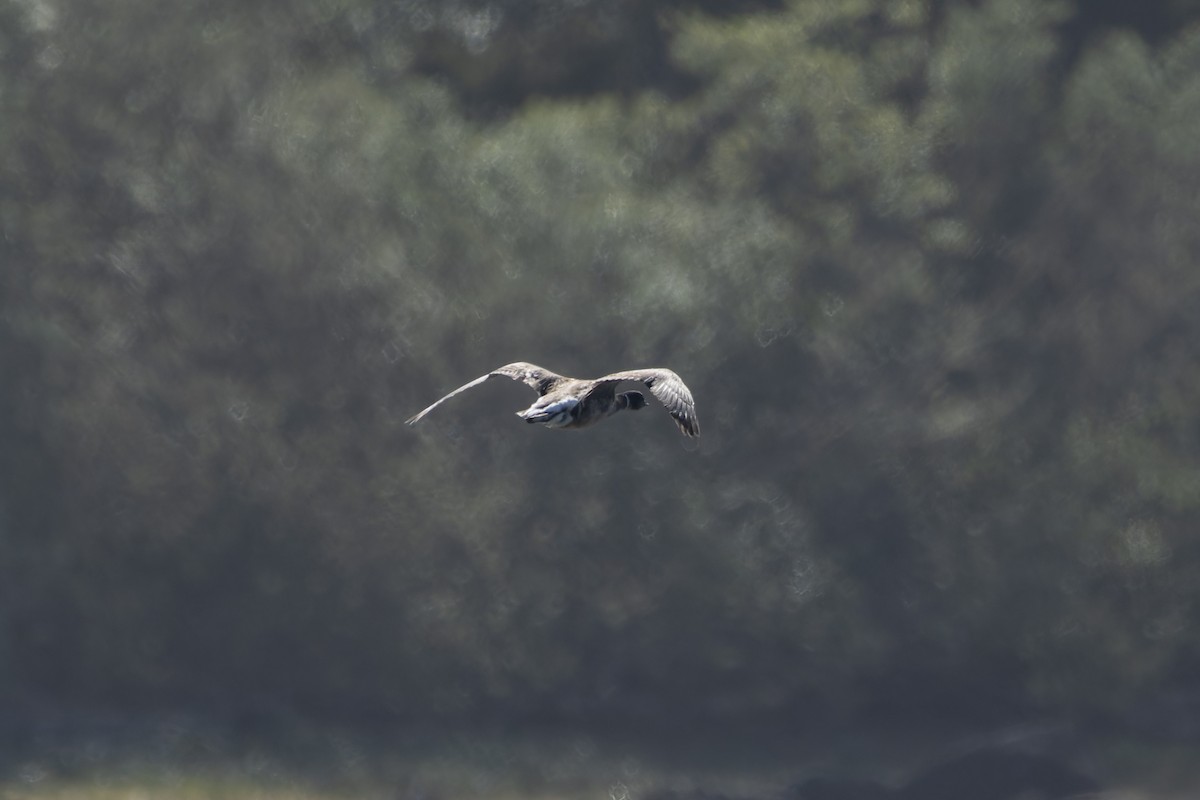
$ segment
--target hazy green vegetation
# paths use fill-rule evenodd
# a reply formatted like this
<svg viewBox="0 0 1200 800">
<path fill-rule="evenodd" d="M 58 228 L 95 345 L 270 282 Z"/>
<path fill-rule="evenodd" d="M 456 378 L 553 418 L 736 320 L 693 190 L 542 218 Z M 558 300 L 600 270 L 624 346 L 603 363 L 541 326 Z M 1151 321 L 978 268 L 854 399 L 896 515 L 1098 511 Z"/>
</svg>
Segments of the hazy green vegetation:
<svg viewBox="0 0 1200 800">
<path fill-rule="evenodd" d="M 1200 663 L 1200 267 L 1200 8 L 1189 2 L 1151 4 L 1137 17 L 1116 2 L 1073 5 L 1042 0 L 781 2 L 449 3 L 23 0 L 0 9 L 0 702 L 19 712 L 54 707 L 172 708 L 245 720 L 299 713 L 350 722 L 562 719 L 668 725 L 734 717 L 811 720 L 875 713 L 948 713 L 982 720 L 1029 711 L 1122 716 L 1136 702 L 1193 680 Z M 656 407 L 576 435 L 527 428 L 510 415 L 529 400 L 525 387 L 488 384 L 411 430 L 401 421 L 462 381 L 518 358 L 577 376 L 658 364 L 676 369 L 695 391 L 705 436 L 688 444 Z"/>
</svg>

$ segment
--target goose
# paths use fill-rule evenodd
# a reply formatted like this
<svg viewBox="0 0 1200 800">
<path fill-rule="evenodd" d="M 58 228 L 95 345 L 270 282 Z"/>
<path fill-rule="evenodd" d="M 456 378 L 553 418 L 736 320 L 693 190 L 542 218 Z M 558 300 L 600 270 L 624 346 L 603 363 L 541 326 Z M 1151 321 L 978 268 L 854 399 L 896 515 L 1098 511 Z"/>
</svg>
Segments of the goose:
<svg viewBox="0 0 1200 800">
<path fill-rule="evenodd" d="M 414 425 L 447 400 L 494 377 L 500 376 L 523 382 L 538 392 L 539 398 L 527 409 L 516 414 L 528 423 L 540 423 L 551 429 L 576 429 L 590 426 L 623 410 L 640 410 L 647 402 L 642 392 L 628 391 L 617 394 L 615 390 L 620 382 L 634 381 L 643 383 L 664 406 L 683 434 L 689 437 L 699 436 L 699 425 L 692 393 L 675 372 L 664 368 L 639 369 L 613 373 L 596 379 L 580 379 L 563 376 L 530 363 L 516 362 L 498 368 L 467 383 L 449 393 L 406 421 L 410 425 Z"/>
</svg>

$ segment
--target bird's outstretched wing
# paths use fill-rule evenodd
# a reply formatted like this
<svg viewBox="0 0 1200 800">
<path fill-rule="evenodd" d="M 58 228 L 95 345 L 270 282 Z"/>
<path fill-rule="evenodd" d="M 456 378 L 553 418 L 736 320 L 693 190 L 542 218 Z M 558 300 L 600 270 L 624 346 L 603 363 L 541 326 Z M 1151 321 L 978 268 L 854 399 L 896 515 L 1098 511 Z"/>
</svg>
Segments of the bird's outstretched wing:
<svg viewBox="0 0 1200 800">
<path fill-rule="evenodd" d="M 675 372 L 664 368 L 654 368 L 619 372 L 604 376 L 594 381 L 598 385 L 629 380 L 644 383 L 665 407 L 680 429 L 686 436 L 693 437 L 699 436 L 699 424 L 693 397 L 689 389 Z"/>
<path fill-rule="evenodd" d="M 524 362 L 516 362 L 498 368 L 465 384 L 449 393 L 406 421 L 406 424 L 412 425 L 419 421 L 448 399 L 484 382 L 495 375 L 522 381 L 543 395 L 552 389 L 564 377 L 532 364 Z"/>
</svg>

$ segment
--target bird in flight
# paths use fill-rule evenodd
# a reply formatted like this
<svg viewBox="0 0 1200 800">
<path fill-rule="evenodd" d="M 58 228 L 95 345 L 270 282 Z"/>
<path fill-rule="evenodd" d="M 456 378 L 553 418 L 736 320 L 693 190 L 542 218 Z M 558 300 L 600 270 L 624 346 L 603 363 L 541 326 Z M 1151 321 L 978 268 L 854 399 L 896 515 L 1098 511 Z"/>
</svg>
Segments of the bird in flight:
<svg viewBox="0 0 1200 800">
<path fill-rule="evenodd" d="M 693 395 L 677 374 L 669 369 L 657 368 L 617 372 L 593 380 L 565 377 L 526 362 L 516 362 L 496 369 L 459 387 L 406 421 L 410 425 L 417 423 L 445 401 L 497 375 L 522 381 L 538 392 L 539 398 L 527 409 L 516 414 L 529 423 L 541 423 L 549 428 L 574 429 L 592 425 L 622 410 L 639 410 L 647 404 L 644 395 L 637 391 L 615 392 L 617 385 L 627 381 L 642 382 L 664 406 L 684 435 L 694 438 L 700 434 Z"/>
</svg>

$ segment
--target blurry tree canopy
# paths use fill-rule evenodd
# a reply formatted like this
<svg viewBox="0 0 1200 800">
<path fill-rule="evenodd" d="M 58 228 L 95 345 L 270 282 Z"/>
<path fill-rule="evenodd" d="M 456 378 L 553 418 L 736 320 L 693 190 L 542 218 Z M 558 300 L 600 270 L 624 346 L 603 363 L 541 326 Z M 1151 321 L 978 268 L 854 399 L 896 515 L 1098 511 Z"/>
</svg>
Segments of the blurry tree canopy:
<svg viewBox="0 0 1200 800">
<path fill-rule="evenodd" d="M 336 716 L 443 717 L 484 712 L 654 719 L 934 708 L 977 715 L 1015 708 L 1104 711 L 1185 677 L 1198 661 L 1200 455 L 1200 23 L 1195 2 L 1158 3 L 1143 29 L 1116 7 L 1035 0 L 658 3 L 107 2 L 23 0 L 0 8 L 0 590 L 0 675 L 11 692 L 35 690 L 70 702 L 292 708 Z M 493 404 L 523 405 L 525 388 L 487 385 L 413 431 L 400 421 L 464 379 L 517 358 L 582 376 L 633 366 L 673 366 L 695 390 L 706 434 L 693 449 L 649 413 L 574 435 L 525 429 Z"/>
</svg>

